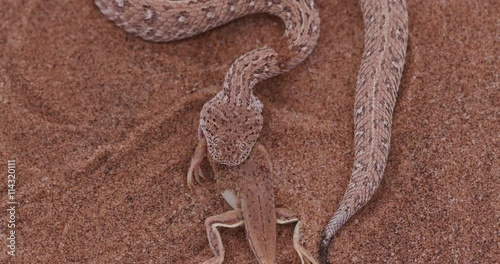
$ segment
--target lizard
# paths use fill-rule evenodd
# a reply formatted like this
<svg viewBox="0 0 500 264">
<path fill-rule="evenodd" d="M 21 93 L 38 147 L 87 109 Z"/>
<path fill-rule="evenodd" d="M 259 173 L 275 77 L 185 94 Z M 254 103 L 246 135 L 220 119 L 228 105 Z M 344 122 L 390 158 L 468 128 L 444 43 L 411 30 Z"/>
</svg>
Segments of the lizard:
<svg viewBox="0 0 500 264">
<path fill-rule="evenodd" d="M 332 238 L 345 223 L 370 200 L 381 182 L 387 162 L 390 146 L 392 118 L 404 65 L 408 40 L 408 18 L 406 0 L 360 0 L 364 20 L 365 34 L 365 45 L 357 81 L 354 109 L 354 121 L 355 127 L 354 134 L 355 156 L 352 172 L 347 188 L 338 208 L 334 213 L 324 230 L 320 246 L 320 259 L 323 264 L 327 264 L 328 248 Z"/>
<path fill-rule="evenodd" d="M 257 142 L 250 155 L 243 163 L 235 166 L 223 165 L 209 157 L 208 159 L 216 175 L 217 187 L 221 192 L 223 197 L 232 208 L 230 211 L 206 218 L 205 225 L 210 246 L 214 256 L 202 264 L 219 264 L 223 262 L 225 253 L 218 227 L 234 228 L 241 226 L 245 227 L 247 240 L 259 264 L 274 264 L 276 257 L 276 224 L 282 224 L 295 223 L 293 239 L 293 245 L 300 258 L 302 264 L 314 264 L 318 263 L 311 254 L 307 252 L 300 242 L 301 235 L 300 228 L 301 223 L 298 216 L 286 208 L 275 208 L 272 162 L 269 154 L 262 144 Z M 193 184 L 193 178 L 189 178 L 188 183 Z M 204 140 L 201 146 L 207 148 Z"/>
</svg>

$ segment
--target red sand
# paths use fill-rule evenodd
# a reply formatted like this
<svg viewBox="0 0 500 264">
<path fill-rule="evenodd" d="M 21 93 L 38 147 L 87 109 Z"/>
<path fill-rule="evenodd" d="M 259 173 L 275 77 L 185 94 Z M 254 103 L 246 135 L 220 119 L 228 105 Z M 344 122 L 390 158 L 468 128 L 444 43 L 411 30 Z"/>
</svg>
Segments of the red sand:
<svg viewBox="0 0 500 264">
<path fill-rule="evenodd" d="M 231 63 L 244 52 L 280 39 L 283 26 L 278 19 L 263 15 L 247 17 L 188 40 L 164 44 L 150 43 L 129 35 L 106 20 L 91 1 L 5 1 L 0 1 L 0 109 L 1 120 L 0 155 L 2 176 L 0 183 L 2 211 L 0 262 L 28 263 L 199 263 L 211 256 L 203 225 L 204 218 L 230 209 L 215 191 L 214 179 L 210 178 L 192 192 L 186 187 L 185 176 L 196 142 L 197 123 L 202 105 L 220 89 L 223 76 Z M 498 17 L 500 6 L 497 1 L 457 1 L 409 1 L 410 37 L 407 60 L 395 114 L 391 154 L 383 182 L 373 200 L 342 229 L 331 246 L 330 260 L 335 263 L 500 263 L 499 240 L 500 206 L 499 117 L 500 111 Z M 277 203 L 303 215 L 305 247 L 316 254 L 322 230 L 337 206 L 349 179 L 353 160 L 353 106 L 355 82 L 363 47 L 363 29 L 361 11 L 356 1 L 318 1 L 322 22 L 319 44 L 306 62 L 287 74 L 259 84 L 255 93 L 265 104 L 265 125 L 260 139 L 272 154 L 276 167 Z M 16 249 L 16 257 L 7 256 L 7 159 L 16 159 Z M 227 252 L 227 263 L 255 263 L 241 229 L 221 231 Z M 300 263 L 292 247 L 292 226 L 278 227 L 278 263 Z M 205 162 L 205 172 L 210 175 L 210 169 Z"/>
</svg>

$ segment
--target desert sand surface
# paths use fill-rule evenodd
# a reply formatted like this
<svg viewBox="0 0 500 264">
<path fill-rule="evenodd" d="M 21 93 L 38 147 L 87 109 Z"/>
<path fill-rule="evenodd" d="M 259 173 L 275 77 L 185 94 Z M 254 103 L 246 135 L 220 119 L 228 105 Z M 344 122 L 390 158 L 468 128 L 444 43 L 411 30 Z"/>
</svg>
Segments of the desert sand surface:
<svg viewBox="0 0 500 264">
<path fill-rule="evenodd" d="M 148 42 L 128 34 L 107 20 L 91 1 L 0 0 L 0 188 L 1 192 L 0 263 L 200 263 L 212 256 L 203 224 L 205 218 L 231 209 L 215 190 L 215 179 L 207 161 L 202 166 L 208 178 L 191 191 L 186 184 L 186 174 L 197 140 L 197 128 L 202 105 L 220 90 L 223 78 L 231 63 L 245 52 L 280 40 L 284 26 L 279 19 L 266 15 L 252 15 L 186 40 L 160 44 Z M 409 1 L 409 48 L 394 117 L 391 152 L 382 184 L 369 204 L 343 227 L 332 241 L 329 259 L 333 263 L 500 263 L 500 161 L 499 2 L 495 1 Z M 321 18 L 321 34 L 317 47 L 306 61 L 290 72 L 258 84 L 254 92 L 264 103 L 264 127 L 259 139 L 271 153 L 275 166 L 276 201 L 278 206 L 290 208 L 302 215 L 305 247 L 317 256 L 321 233 L 344 193 L 353 166 L 353 109 L 356 79 L 363 49 L 363 22 L 359 3 L 349 0 L 316 0 Z M 221 230 L 226 249 L 226 263 L 255 263 L 242 228 Z M 7 254 L 9 209 L 7 191 L 8 160 L 15 160 L 16 180 L 15 191 L 16 257 Z M 292 225 L 278 226 L 278 263 L 301 263 L 292 246 Z"/>
</svg>

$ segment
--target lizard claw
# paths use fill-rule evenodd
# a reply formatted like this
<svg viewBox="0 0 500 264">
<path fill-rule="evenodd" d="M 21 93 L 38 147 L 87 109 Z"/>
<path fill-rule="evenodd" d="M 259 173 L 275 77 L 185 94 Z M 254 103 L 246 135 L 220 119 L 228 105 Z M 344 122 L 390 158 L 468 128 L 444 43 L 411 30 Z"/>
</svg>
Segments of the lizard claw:
<svg viewBox="0 0 500 264">
<path fill-rule="evenodd" d="M 205 175 L 203 175 L 203 171 L 199 165 L 198 168 L 198 174 L 197 172 L 194 176 L 196 177 L 196 181 L 201 184 L 200 178 L 205 179 Z"/>
<path fill-rule="evenodd" d="M 200 178 L 203 178 L 204 180 L 205 177 L 202 171 L 201 166 L 197 166 L 195 176 L 196 181 L 200 184 L 201 184 L 201 182 Z"/>
<path fill-rule="evenodd" d="M 188 169 L 187 179 L 187 183 L 189 188 L 192 189 L 194 187 L 193 176 L 193 170 L 194 170 L 193 166 L 190 166 L 189 171 Z M 198 182 L 198 179 L 195 174 L 195 178 Z"/>
<path fill-rule="evenodd" d="M 204 139 L 200 139 L 197 146 L 194 154 L 192 158 L 190 166 L 188 170 L 187 177 L 187 181 L 188 187 L 192 189 L 195 185 L 193 179 L 200 184 L 201 184 L 201 178 L 205 178 L 201 168 L 201 163 L 206 155 L 206 150 L 207 152 L 206 146 L 207 144 L 205 139 L 203 138 Z"/>
<path fill-rule="evenodd" d="M 202 159 L 195 159 L 194 157 L 189 168 L 187 176 L 187 180 L 188 186 L 192 189 L 195 185 L 195 181 L 199 184 L 201 184 L 201 178 L 205 178 L 202 171 L 201 166 Z"/>
</svg>

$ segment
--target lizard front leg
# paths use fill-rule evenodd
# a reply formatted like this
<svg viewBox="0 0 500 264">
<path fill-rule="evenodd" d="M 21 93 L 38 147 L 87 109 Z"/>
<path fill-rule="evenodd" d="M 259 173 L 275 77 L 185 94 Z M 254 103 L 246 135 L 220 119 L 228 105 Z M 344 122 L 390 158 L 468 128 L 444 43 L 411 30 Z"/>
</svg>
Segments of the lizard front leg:
<svg viewBox="0 0 500 264">
<path fill-rule="evenodd" d="M 296 250 L 301 260 L 301 264 L 318 264 L 319 262 L 302 246 L 300 241 L 301 237 L 300 225 L 301 223 L 299 217 L 290 210 L 286 208 L 276 208 L 276 215 L 277 223 L 280 224 L 296 223 L 294 231 L 293 240 L 294 249 Z"/>
<path fill-rule="evenodd" d="M 195 150 L 195 152 L 191 160 L 191 163 L 188 172 L 187 177 L 187 181 L 188 185 L 190 188 L 194 187 L 193 176 L 198 183 L 201 183 L 200 178 L 204 178 L 204 176 L 201 168 L 201 164 L 203 160 L 206 156 L 207 150 L 207 143 L 205 137 L 200 137 L 198 144 Z"/>
<path fill-rule="evenodd" d="M 269 168 L 269 170 L 272 174 L 273 169 L 273 165 L 270 153 L 267 150 L 264 145 L 259 142 L 257 142 L 254 148 L 259 151 L 261 151 L 268 164 Z"/>
<path fill-rule="evenodd" d="M 223 263 L 225 251 L 223 246 L 221 237 L 217 227 L 221 227 L 232 228 L 238 227 L 244 224 L 244 220 L 240 210 L 232 210 L 225 213 L 219 215 L 213 216 L 208 217 L 205 221 L 205 225 L 210 246 L 213 253 L 214 257 L 207 260 L 201 264 L 219 264 Z"/>
</svg>

